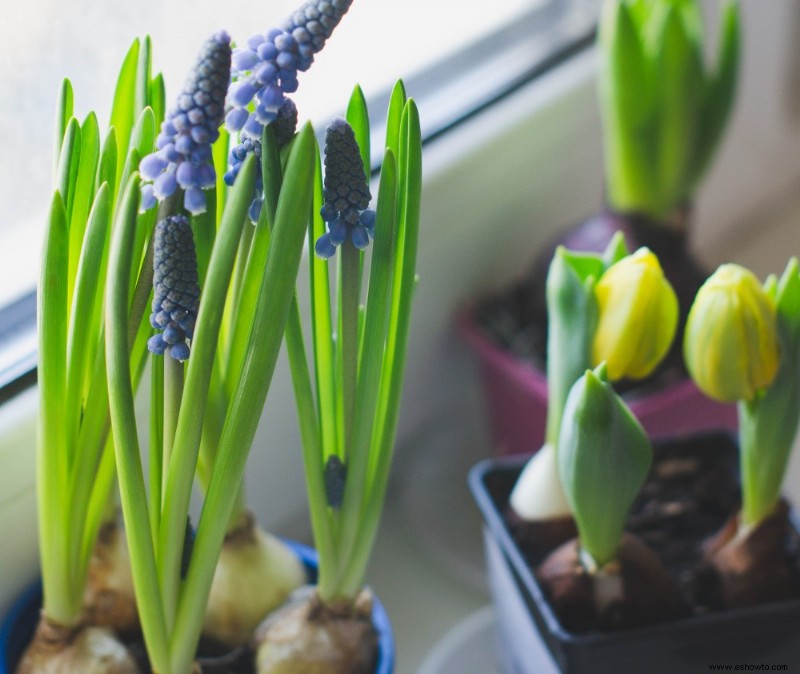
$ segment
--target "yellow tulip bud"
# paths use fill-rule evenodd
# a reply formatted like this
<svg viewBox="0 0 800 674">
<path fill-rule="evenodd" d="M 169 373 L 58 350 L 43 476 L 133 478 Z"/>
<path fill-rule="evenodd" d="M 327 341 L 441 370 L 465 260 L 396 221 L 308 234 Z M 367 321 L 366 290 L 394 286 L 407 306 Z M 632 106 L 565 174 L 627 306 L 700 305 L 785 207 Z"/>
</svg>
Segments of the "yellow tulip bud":
<svg viewBox="0 0 800 674">
<path fill-rule="evenodd" d="M 684 358 L 690 373 L 698 387 L 708 396 L 723 402 L 746 401 L 752 400 L 758 391 L 770 385 L 776 375 L 779 364 L 779 345 L 776 324 L 776 311 L 774 301 L 764 290 L 754 274 L 739 265 L 727 264 L 722 266 L 700 287 L 688 316 L 684 339 Z"/>
<path fill-rule="evenodd" d="M 592 354 L 593 366 L 606 361 L 609 380 L 624 378 L 640 379 L 651 373 L 667 353 L 674 337 L 678 319 L 678 304 L 676 294 L 665 277 L 656 256 L 646 248 L 641 248 L 635 253 L 624 258 L 607 269 L 594 287 L 598 308 L 598 323 L 593 342 Z"/>
</svg>

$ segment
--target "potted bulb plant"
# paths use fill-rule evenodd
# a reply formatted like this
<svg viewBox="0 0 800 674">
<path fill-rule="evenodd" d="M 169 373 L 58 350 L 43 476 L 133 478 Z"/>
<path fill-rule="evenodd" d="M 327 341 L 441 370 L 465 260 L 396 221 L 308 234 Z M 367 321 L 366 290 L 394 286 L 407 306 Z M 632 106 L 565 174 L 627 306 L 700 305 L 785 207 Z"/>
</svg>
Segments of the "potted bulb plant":
<svg viewBox="0 0 800 674">
<path fill-rule="evenodd" d="M 386 666 L 376 668 L 378 645 L 386 636 L 377 631 L 372 594 L 364 585 L 366 568 L 377 531 L 386 490 L 398 416 L 414 286 L 421 185 L 421 149 L 419 121 L 413 100 L 407 99 L 402 83 L 396 84 L 390 101 L 385 149 L 376 210 L 369 210 L 369 116 L 361 91 L 356 87 L 345 118 L 335 119 L 326 132 L 324 189 L 319 170 L 314 215 L 309 231 L 310 256 L 311 370 L 308 361 L 298 306 L 294 306 L 285 332 L 300 422 L 308 495 L 315 543 L 319 553 L 319 576 L 316 585 L 296 593 L 283 608 L 269 616 L 258 631 L 257 671 L 261 674 L 300 672 L 365 674 L 390 671 Z M 330 261 L 337 260 L 336 284 L 330 285 Z M 365 254 L 374 238 L 371 260 Z"/>
<path fill-rule="evenodd" d="M 800 416 L 800 275 L 797 260 L 792 258 L 780 279 L 770 275 L 763 288 L 753 273 L 737 265 L 723 265 L 702 285 L 690 312 L 683 345 L 690 374 L 704 393 L 717 400 L 738 403 L 741 507 L 731 515 L 723 528 L 705 547 L 705 569 L 713 588 L 707 600 L 716 607 L 743 607 L 800 596 L 800 571 L 789 545 L 794 531 L 787 502 L 780 495 Z"/>
<path fill-rule="evenodd" d="M 116 640 L 111 647 L 96 636 L 79 637 L 99 651 L 93 664 L 70 655 L 68 671 L 187 672 L 198 670 L 197 645 L 201 635 L 224 648 L 238 647 L 217 665 L 250 672 L 248 643 L 255 625 L 297 585 L 316 578 L 316 554 L 300 545 L 285 545 L 257 528 L 244 504 L 241 487 L 244 466 L 265 399 L 286 322 L 294 307 L 294 284 L 314 198 L 318 156 L 313 129 L 307 124 L 295 134 L 296 112 L 286 95 L 297 89 L 297 73 L 307 69 L 348 8 L 350 1 L 309 1 L 278 29 L 254 36 L 232 54 L 230 39 L 223 31 L 206 41 L 181 93 L 156 133 L 165 108 L 162 79 L 150 77 L 149 39 L 141 51 L 129 53 L 120 76 L 112 119 L 118 126 L 99 154 L 95 134 L 88 133 L 85 151 L 72 116 L 72 91 L 65 85 L 59 119 L 61 161 L 42 274 L 41 313 L 43 399 L 55 413 L 43 420 L 42 447 L 64 432 L 65 416 L 58 406 L 73 375 L 92 408 L 88 449 L 70 449 L 68 453 L 88 461 L 69 471 L 60 459 L 43 467 L 51 517 L 64 490 L 70 506 L 92 513 L 85 531 L 76 529 L 77 561 L 55 559 L 68 532 L 45 526 L 52 574 L 50 597 L 82 596 L 81 577 L 67 577 L 74 563 L 85 573 L 92 551 L 91 531 L 99 529 L 116 468 L 125 525 L 121 558 L 135 589 L 134 629 L 144 641 L 135 658 Z M 20 651 L 30 638 L 30 616 L 39 599 L 27 593 L 22 615 L 17 609 L 1 634 L 5 648 L 0 671 L 15 672 Z M 151 378 L 148 472 L 145 476 L 132 398 L 150 350 Z M 388 621 L 376 598 L 372 615 L 381 638 L 374 666 L 381 673 L 392 671 L 391 633 Z M 91 612 L 74 602 L 49 603 L 45 579 L 45 605 L 72 608 L 62 641 L 75 642 Z M 78 330 L 89 327 L 77 342 L 82 361 L 63 363 L 70 315 Z M 203 509 L 196 528 L 189 519 L 189 495 L 196 476 L 204 487 Z M 45 611 L 44 649 L 52 650 L 52 626 L 62 615 Z M 231 165 L 223 181 L 230 135 L 220 127 L 225 109 L 228 131 L 241 134 L 230 154 Z M 18 671 L 55 671 L 35 660 Z M 87 279 L 100 268 L 107 283 L 90 284 Z M 92 186 L 98 187 L 98 203 L 88 216 Z M 114 140 L 122 138 L 128 154 L 118 157 Z M 91 165 L 72 150 L 77 147 L 96 161 Z M 146 104 L 135 127 L 133 106 Z M 399 146 L 399 118 L 393 121 L 394 139 Z M 76 488 L 71 479 L 76 469 L 84 479 Z M 86 497 L 73 504 L 71 489 Z"/>
<path fill-rule="evenodd" d="M 645 245 L 658 255 L 666 275 L 677 294 L 682 326 L 693 296 L 707 275 L 691 254 L 687 228 L 693 196 L 721 138 L 734 98 L 738 66 L 739 23 L 737 2 L 725 2 L 721 10 L 718 56 L 714 65 L 705 65 L 702 26 L 698 2 L 606 0 L 603 5 L 597 41 L 599 59 L 598 88 L 603 130 L 606 188 L 606 208 L 565 234 L 556 244 L 575 250 L 603 251 L 615 232 L 622 232 L 631 251 Z M 462 331 L 475 349 L 479 359 L 496 451 L 502 454 L 534 452 L 544 438 L 547 414 L 546 346 L 549 335 L 547 324 L 546 275 L 555 245 L 545 250 L 527 276 L 510 289 L 481 303 L 461 320 Z M 679 348 L 674 348 L 662 365 L 641 382 L 619 381 L 618 389 L 627 393 L 632 409 L 653 437 L 718 427 L 731 428 L 735 425 L 735 410 L 701 396 L 686 375 Z"/>
<path fill-rule="evenodd" d="M 645 247 L 626 257 L 622 235 L 617 233 L 603 254 L 569 252 L 563 247 L 556 250 L 548 275 L 547 288 L 550 315 L 549 319 L 548 396 L 548 417 L 545 443 L 526 465 L 510 498 L 511 509 L 522 527 L 536 537 L 546 535 L 559 543 L 573 532 L 572 510 L 558 479 L 556 451 L 563 426 L 563 414 L 570 389 L 585 370 L 605 361 L 607 378 L 612 381 L 647 376 L 665 356 L 673 340 L 678 318 L 677 299 L 654 254 Z"/>
<path fill-rule="evenodd" d="M 545 538 L 533 541 L 521 534 L 506 509 L 522 464 L 518 458 L 484 462 L 473 470 L 470 482 L 486 521 L 485 537 L 491 584 L 510 672 L 679 672 L 737 663 L 786 663 L 798 657 L 793 634 L 799 624 L 797 537 L 779 493 L 798 421 L 797 368 L 800 277 L 796 261 L 791 262 L 780 280 L 771 277 L 763 289 L 753 275 L 738 267 L 724 266 L 701 288 L 691 312 L 683 342 L 687 361 L 699 386 L 718 398 L 740 402 L 741 509 L 734 474 L 720 480 L 701 471 L 688 482 L 682 479 L 711 454 L 715 463 L 725 463 L 735 475 L 736 446 L 716 435 L 657 443 L 643 490 L 636 496 L 650 460 L 649 445 L 625 407 L 604 380 L 604 368 L 586 374 L 573 387 L 565 407 L 556 456 L 560 480 L 573 512 L 578 538 L 561 544 Z M 666 504 L 656 503 L 653 494 L 667 492 Z M 629 543 L 633 535 L 650 547 Z M 708 512 L 709 504 L 729 506 Z"/>
<path fill-rule="evenodd" d="M 53 671 L 135 671 L 132 660 L 113 632 L 135 630 L 138 622 L 124 536 L 118 522 L 114 497 L 115 466 L 113 445 L 109 436 L 109 408 L 105 364 L 103 314 L 103 285 L 95 281 L 107 266 L 113 219 L 118 219 L 123 204 L 122 189 L 142 153 L 150 150 L 157 109 L 164 109 L 162 76 L 150 77 L 151 48 L 149 41 L 135 42 L 127 54 L 119 79 L 111 113 L 112 124 L 102 142 L 96 115 L 91 112 L 81 124 L 73 115 L 74 94 L 69 80 L 63 81 L 56 116 L 55 192 L 51 204 L 38 292 L 39 386 L 40 397 L 37 466 L 42 587 L 31 590 L 27 596 L 42 607 L 34 636 L 19 667 L 20 672 Z M 123 326 L 131 345 L 127 362 L 134 381 L 140 380 L 144 368 L 147 333 L 138 327 L 144 308 L 141 295 L 147 293 L 147 272 L 135 272 L 129 279 L 130 290 L 137 289 L 138 304 Z M 23 643 L 9 644 L 8 657 L 18 661 L 31 632 Z M 144 255 L 145 239 L 132 243 L 133 255 Z M 143 217 L 142 228 L 152 227 L 156 213 Z M 0 662 L 1 671 L 15 671 L 10 662 Z"/>
</svg>

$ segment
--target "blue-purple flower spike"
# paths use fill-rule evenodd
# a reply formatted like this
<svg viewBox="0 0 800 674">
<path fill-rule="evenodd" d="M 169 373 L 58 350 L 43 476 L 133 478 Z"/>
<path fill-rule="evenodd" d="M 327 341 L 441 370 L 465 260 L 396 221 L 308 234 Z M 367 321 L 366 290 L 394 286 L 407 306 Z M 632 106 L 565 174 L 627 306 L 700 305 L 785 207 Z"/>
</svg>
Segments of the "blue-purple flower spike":
<svg viewBox="0 0 800 674">
<path fill-rule="evenodd" d="M 203 190 L 214 186 L 216 178 L 212 160 L 212 144 L 217 139 L 224 116 L 224 102 L 230 79 L 231 57 L 230 37 L 223 30 L 206 41 L 175 105 L 167 115 L 157 139 L 157 151 L 143 158 L 139 165 L 142 179 L 153 183 L 142 186 L 142 208 L 146 210 L 170 196 L 179 188 L 184 190 L 184 206 L 192 215 L 206 211 L 206 201 Z"/>
<path fill-rule="evenodd" d="M 314 249 L 319 257 L 330 258 L 335 254 L 336 247 L 348 240 L 357 248 L 362 249 L 367 247 L 370 238 L 374 236 L 375 212 L 368 208 L 371 196 L 359 148 L 353 130 L 343 118 L 337 118 L 327 127 L 325 145 L 325 160 L 324 203 L 321 214 L 328 227 L 328 232 L 318 238 Z"/>
<path fill-rule="evenodd" d="M 232 187 L 246 157 L 253 152 L 259 159 L 256 170 L 256 178 L 254 196 L 249 211 L 249 217 L 254 223 L 258 220 L 263 203 L 263 180 L 261 158 L 261 144 L 260 139 L 251 138 L 244 132 L 241 136 L 241 142 L 232 148 L 229 157 L 229 168 L 224 177 L 224 182 Z M 297 109 L 293 101 L 287 97 L 281 107 L 273 124 L 276 135 L 276 141 L 279 149 L 289 143 L 294 136 L 297 127 L 298 115 Z"/>
<path fill-rule="evenodd" d="M 228 96 L 228 103 L 231 107 L 225 119 L 227 128 L 231 131 L 244 131 L 252 138 L 260 138 L 263 126 L 274 120 L 287 94 L 293 93 L 298 87 L 297 74 L 307 70 L 312 64 L 315 54 L 321 51 L 331 34 L 351 5 L 352 0 L 308 0 L 279 27 L 262 34 L 253 35 L 247 40 L 246 47 L 233 51 L 233 65 L 237 81 L 232 84 Z M 254 101 L 254 111 L 248 111 L 248 105 Z"/>
<path fill-rule="evenodd" d="M 175 359 L 181 361 L 188 359 L 190 351 L 187 340 L 192 338 L 197 316 L 200 291 L 198 280 L 195 246 L 189 221 L 184 215 L 172 215 L 160 221 L 155 229 L 154 258 L 154 296 L 150 320 L 152 327 L 162 331 L 148 339 L 148 349 L 159 356 L 167 351 Z"/>
</svg>

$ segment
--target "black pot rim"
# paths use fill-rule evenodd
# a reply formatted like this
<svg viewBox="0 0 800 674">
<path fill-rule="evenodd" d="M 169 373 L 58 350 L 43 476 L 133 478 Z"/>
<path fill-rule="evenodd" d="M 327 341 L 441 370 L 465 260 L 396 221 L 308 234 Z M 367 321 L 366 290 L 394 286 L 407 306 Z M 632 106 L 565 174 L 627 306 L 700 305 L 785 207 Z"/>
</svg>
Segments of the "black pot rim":
<svg viewBox="0 0 800 674">
<path fill-rule="evenodd" d="M 726 610 L 699 616 L 689 616 L 654 625 L 606 633 L 575 634 L 566 630 L 560 623 L 547 600 L 541 587 L 528 566 L 505 524 L 501 514 L 485 486 L 485 479 L 490 473 L 519 471 L 530 457 L 513 456 L 508 457 L 483 459 L 470 470 L 468 481 L 471 491 L 485 522 L 485 527 L 497 542 L 514 575 L 537 606 L 544 624 L 533 615 L 534 621 L 549 632 L 557 640 L 569 645 L 586 646 L 597 644 L 622 644 L 646 637 L 674 639 L 684 634 L 693 636 L 700 629 L 709 627 L 722 628 L 740 628 L 742 620 L 746 617 L 748 621 L 773 620 L 791 616 L 795 618 L 800 610 L 800 599 L 789 599 L 753 607 Z M 730 436 L 729 432 L 707 433 L 711 436 Z M 792 519 L 797 523 L 796 513 L 792 512 Z M 552 651 L 552 645 L 545 638 L 548 648 Z"/>
</svg>

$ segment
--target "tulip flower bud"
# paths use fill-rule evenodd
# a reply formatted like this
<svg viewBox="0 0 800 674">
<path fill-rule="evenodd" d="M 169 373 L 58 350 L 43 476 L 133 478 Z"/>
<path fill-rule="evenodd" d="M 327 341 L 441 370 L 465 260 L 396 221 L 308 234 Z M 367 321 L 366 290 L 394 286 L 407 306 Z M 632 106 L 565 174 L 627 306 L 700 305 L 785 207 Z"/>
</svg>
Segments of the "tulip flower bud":
<svg viewBox="0 0 800 674">
<path fill-rule="evenodd" d="M 684 339 L 684 355 L 686 364 L 694 381 L 705 394 L 722 402 L 751 401 L 759 391 L 770 385 L 778 371 L 779 351 L 774 300 L 766 293 L 753 273 L 739 265 L 727 264 L 721 266 L 700 288 L 688 316 Z"/>
<path fill-rule="evenodd" d="M 674 291 L 666 279 L 656 256 L 646 248 L 641 248 L 633 254 L 612 265 L 601 277 L 595 287 L 599 318 L 592 348 L 593 366 L 606 361 L 609 379 L 613 381 L 623 378 L 641 379 L 651 373 L 667 353 L 674 337 L 678 319 L 678 302 Z"/>
</svg>

